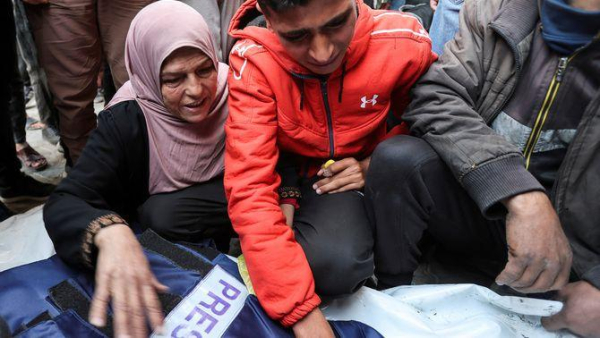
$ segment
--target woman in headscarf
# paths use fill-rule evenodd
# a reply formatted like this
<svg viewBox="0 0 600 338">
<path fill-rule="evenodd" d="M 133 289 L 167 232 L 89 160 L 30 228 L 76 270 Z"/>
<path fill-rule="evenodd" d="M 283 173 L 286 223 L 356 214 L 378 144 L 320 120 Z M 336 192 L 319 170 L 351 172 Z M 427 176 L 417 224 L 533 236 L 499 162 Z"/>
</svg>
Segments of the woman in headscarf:
<svg viewBox="0 0 600 338">
<path fill-rule="evenodd" d="M 44 210 L 44 221 L 59 256 L 69 264 L 95 270 L 96 285 L 90 313 L 90 323 L 99 326 L 105 326 L 108 301 L 113 303 L 116 335 L 142 336 L 146 334 L 146 318 L 155 330 L 163 320 L 156 293 L 166 289 L 152 275 L 147 261 L 130 225 L 134 223 L 142 229 L 150 228 L 167 239 L 192 242 L 212 237 L 220 250 L 226 250 L 233 231 L 228 216 L 223 184 L 224 123 L 227 116 L 227 66 L 218 62 L 210 31 L 201 15 L 185 4 L 173 1 L 160 1 L 147 6 L 133 20 L 127 37 L 125 59 L 130 81 L 123 86 L 99 117 L 98 125 L 76 165 L 50 198 Z"/>
</svg>

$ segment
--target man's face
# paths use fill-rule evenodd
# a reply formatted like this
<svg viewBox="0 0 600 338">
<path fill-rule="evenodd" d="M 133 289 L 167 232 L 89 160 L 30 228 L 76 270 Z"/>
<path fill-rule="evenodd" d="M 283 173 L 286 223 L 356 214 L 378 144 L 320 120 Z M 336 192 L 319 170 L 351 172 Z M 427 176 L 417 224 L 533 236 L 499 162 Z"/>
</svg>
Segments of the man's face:
<svg viewBox="0 0 600 338">
<path fill-rule="evenodd" d="M 356 4 L 354 0 L 312 0 L 305 6 L 298 6 L 282 12 L 276 13 L 267 9 L 265 14 L 270 29 L 276 33 L 288 54 L 300 64 L 315 74 L 323 75 L 332 73 L 340 66 L 353 36 L 357 17 Z"/>
</svg>

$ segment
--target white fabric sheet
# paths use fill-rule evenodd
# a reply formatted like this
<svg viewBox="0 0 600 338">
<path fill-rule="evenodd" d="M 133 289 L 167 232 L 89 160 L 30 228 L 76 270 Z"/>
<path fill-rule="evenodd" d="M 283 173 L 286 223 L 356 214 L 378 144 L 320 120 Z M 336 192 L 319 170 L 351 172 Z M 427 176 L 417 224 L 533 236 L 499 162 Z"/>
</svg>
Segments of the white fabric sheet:
<svg viewBox="0 0 600 338">
<path fill-rule="evenodd" d="M 366 324 L 374 328 L 385 337 L 484 337 L 488 338 L 513 337 L 525 338 L 572 337 L 566 333 L 549 333 L 541 325 L 539 316 L 548 316 L 561 310 L 563 304 L 559 302 L 517 297 L 502 297 L 486 288 L 470 284 L 455 284 L 453 285 L 427 285 L 398 287 L 381 292 L 364 287 L 352 296 L 335 301 L 323 309 L 327 318 L 333 320 L 355 320 Z"/>
<path fill-rule="evenodd" d="M 38 206 L 25 213 L 14 216 L 0 223 L 0 272 L 14 267 L 45 259 L 50 257 L 55 253 L 53 245 L 45 229 L 43 219 L 43 206 Z"/>
<path fill-rule="evenodd" d="M 502 297 L 486 288 L 470 284 L 456 284 L 454 285 L 426 285 L 398 287 L 381 292 L 364 287 L 353 295 L 337 300 L 323 308 L 326 318 L 333 320 L 355 320 L 369 325 L 386 337 L 483 337 L 487 338 L 516 337 L 522 338 L 573 337 L 567 333 L 551 333 L 544 330 L 540 323 L 540 316 L 547 316 L 559 312 L 563 305 L 559 302 L 515 297 Z M 45 229 L 42 217 L 42 206 L 23 214 L 15 216 L 0 224 L 0 271 L 48 258 L 55 253 L 51 242 Z"/>
</svg>

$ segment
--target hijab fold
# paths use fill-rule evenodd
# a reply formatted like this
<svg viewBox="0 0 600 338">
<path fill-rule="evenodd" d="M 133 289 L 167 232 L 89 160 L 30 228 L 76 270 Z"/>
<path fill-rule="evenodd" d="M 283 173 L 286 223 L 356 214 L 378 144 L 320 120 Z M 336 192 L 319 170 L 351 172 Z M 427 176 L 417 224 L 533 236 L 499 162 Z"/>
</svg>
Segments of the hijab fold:
<svg viewBox="0 0 600 338">
<path fill-rule="evenodd" d="M 130 80 L 121 87 L 106 108 L 124 101 L 135 100 L 141 108 L 147 125 L 149 148 L 149 194 L 170 192 L 188 187 L 197 183 L 205 182 L 221 174 L 224 168 L 224 124 L 228 114 L 227 101 L 228 95 L 227 80 L 228 66 L 218 61 L 210 30 L 201 15 L 192 8 L 180 2 L 169 0 L 164 0 L 150 4 L 138 13 L 132 22 L 127 36 L 125 50 L 125 61 Z M 191 123 L 183 120 L 167 111 L 163 103 L 160 79 L 161 66 L 165 59 L 176 50 L 183 47 L 197 48 L 209 57 L 218 73 L 218 80 L 216 95 L 208 115 L 198 123 Z"/>
</svg>

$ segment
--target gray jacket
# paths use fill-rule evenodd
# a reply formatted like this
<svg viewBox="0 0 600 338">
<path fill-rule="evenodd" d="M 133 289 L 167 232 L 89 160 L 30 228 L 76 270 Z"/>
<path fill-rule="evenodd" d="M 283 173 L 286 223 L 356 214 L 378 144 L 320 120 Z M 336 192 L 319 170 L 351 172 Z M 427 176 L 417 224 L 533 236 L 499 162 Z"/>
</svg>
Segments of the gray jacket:
<svg viewBox="0 0 600 338">
<path fill-rule="evenodd" d="M 534 30 L 539 20 L 537 2 L 529 0 L 468 0 L 462 9 L 460 27 L 457 36 L 447 44 L 440 59 L 418 83 L 413 92 L 414 99 L 404 117 L 411 127 L 412 132 L 426 140 L 444 160 L 461 184 L 488 218 L 503 217 L 506 211 L 499 201 L 524 192 L 544 189 L 525 168 L 521 151 L 488 126 L 505 106 L 512 95 L 520 76 L 521 70 L 529 55 Z M 600 289 L 600 92 L 588 106 L 585 112 L 559 172 L 551 197 L 573 249 L 574 256 L 573 269 L 579 277 L 584 278 Z"/>
</svg>

